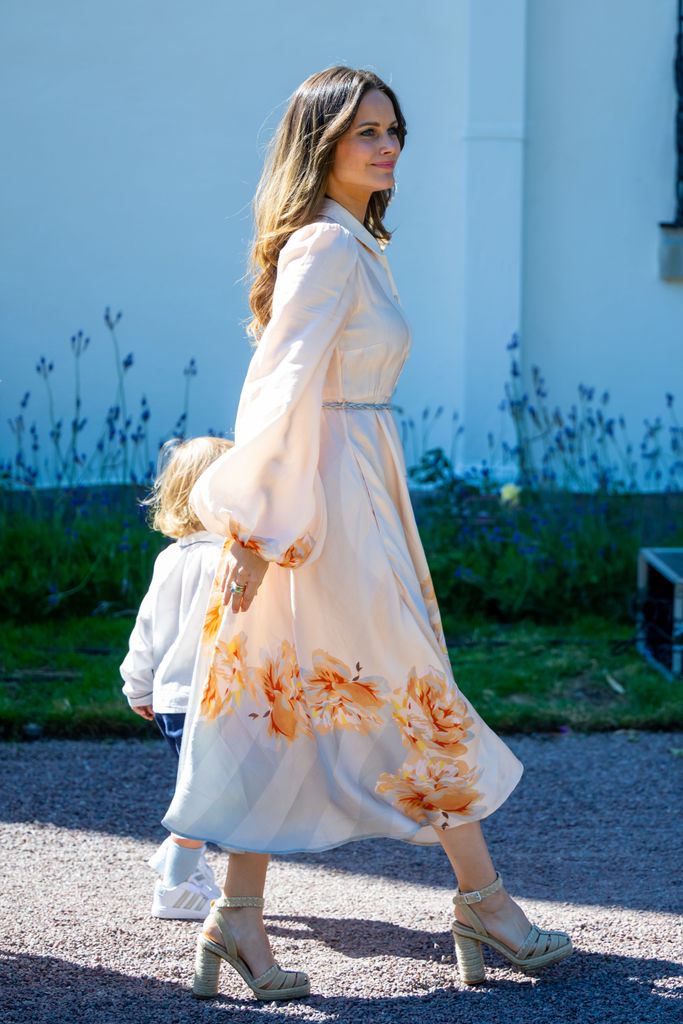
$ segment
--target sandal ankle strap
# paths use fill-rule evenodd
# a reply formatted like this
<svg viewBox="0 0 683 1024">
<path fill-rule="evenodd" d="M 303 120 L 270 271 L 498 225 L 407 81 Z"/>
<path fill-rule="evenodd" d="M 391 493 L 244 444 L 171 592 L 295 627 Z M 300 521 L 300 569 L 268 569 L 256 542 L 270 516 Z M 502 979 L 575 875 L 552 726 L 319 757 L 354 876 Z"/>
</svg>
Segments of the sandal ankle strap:
<svg viewBox="0 0 683 1024">
<path fill-rule="evenodd" d="M 485 898 L 499 889 L 503 884 L 501 874 L 496 871 L 496 877 L 493 882 L 481 889 L 464 892 L 457 888 L 452 900 L 456 904 L 468 904 L 480 902 Z"/>
<path fill-rule="evenodd" d="M 215 908 L 228 907 L 257 907 L 261 908 L 265 905 L 263 897 L 250 896 L 230 897 L 223 896 L 211 901 L 211 906 Z"/>
</svg>

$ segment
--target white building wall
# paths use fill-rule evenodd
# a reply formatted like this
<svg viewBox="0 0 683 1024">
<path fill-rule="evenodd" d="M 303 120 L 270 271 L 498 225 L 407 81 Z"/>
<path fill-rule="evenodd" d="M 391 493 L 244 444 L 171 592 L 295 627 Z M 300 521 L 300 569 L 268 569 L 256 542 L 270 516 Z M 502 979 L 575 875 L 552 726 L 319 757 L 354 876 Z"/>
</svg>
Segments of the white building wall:
<svg viewBox="0 0 683 1024">
<path fill-rule="evenodd" d="M 506 344 L 521 328 L 523 199 L 525 124 L 526 0 L 470 0 L 467 6 L 466 39 L 466 97 L 461 145 L 463 213 L 461 224 L 462 275 L 457 280 L 457 306 L 462 310 L 459 328 L 458 396 L 465 428 L 457 466 L 461 471 L 485 458 L 499 476 L 501 472 L 499 449 L 503 438 L 513 441 L 508 413 L 496 414 L 510 368 Z M 488 451 L 487 436 L 490 432 L 498 450 Z"/>
<path fill-rule="evenodd" d="M 463 275 L 458 252 L 458 127 L 462 121 L 462 4 L 439 0 L 424 5 L 386 0 L 349 3 L 343 10 L 311 0 L 287 4 L 272 0 L 249 5 L 210 0 L 194 6 L 174 0 L 122 0 L 109 4 L 78 0 L 14 0 L 4 6 L 0 64 L 3 122 L 1 213 L 5 245 L 0 283 L 2 312 L 1 454 L 12 452 L 12 437 L 5 425 L 26 389 L 32 392 L 27 421 L 45 404 L 34 366 L 41 353 L 55 361 L 53 380 L 58 405 L 69 418 L 72 383 L 68 337 L 81 327 L 93 340 L 83 360 L 86 416 L 101 423 L 115 393 L 114 363 L 102 317 L 105 305 L 124 312 L 120 333 L 122 349 L 136 354 L 127 378 L 131 397 L 149 396 L 153 437 L 169 432 L 182 406 L 183 368 L 194 355 L 200 368 L 192 388 L 189 431 L 232 430 L 239 389 L 251 353 L 241 322 L 247 316 L 245 259 L 251 232 L 250 203 L 260 171 L 263 148 L 292 91 L 309 73 L 334 63 L 371 67 L 395 87 L 409 123 L 408 143 L 398 167 L 399 191 L 386 221 L 396 232 L 389 256 L 414 333 L 414 346 L 396 398 L 417 421 L 425 404 L 453 406 L 456 361 L 456 311 L 452 283 Z"/>
<path fill-rule="evenodd" d="M 250 207 L 265 143 L 290 93 L 310 72 L 336 62 L 372 67 L 396 88 L 409 122 L 408 143 L 398 167 L 398 192 L 387 219 L 396 232 L 389 257 L 414 331 L 414 347 L 395 397 L 420 428 L 423 407 L 446 406 L 429 442 L 450 447 L 451 413 L 458 408 L 467 428 L 459 469 L 487 456 L 486 435 L 508 425 L 498 410 L 510 332 L 520 328 L 525 379 L 535 363 L 542 368 L 553 405 L 574 402 L 579 381 L 611 391 L 613 410 L 626 416 L 636 443 L 643 418 L 664 414 L 664 392 L 675 391 L 682 369 L 683 285 L 660 282 L 657 271 L 658 222 L 672 217 L 675 0 L 434 0 L 421 6 L 408 0 L 349 1 L 343 12 L 310 0 L 264 0 L 256 6 L 209 0 L 193 7 L 175 0 L 120 0 L 116 5 L 80 0 L 12 0 L 4 6 L 0 46 L 2 271 L 0 275 L 0 455 L 11 454 L 13 439 L 5 424 L 27 388 L 33 393 L 25 415 L 44 424 L 44 399 L 34 366 L 41 353 L 55 361 L 56 405 L 68 419 L 72 382 L 68 337 L 81 327 L 93 339 L 83 361 L 84 414 L 100 424 L 116 393 L 113 358 L 101 316 L 105 306 L 123 310 L 121 347 L 136 354 L 127 382 L 134 405 L 145 392 L 152 408 L 152 438 L 168 434 L 182 406 L 183 368 L 194 355 L 200 371 L 192 386 L 189 431 L 232 430 L 240 384 L 251 352 L 241 322 L 247 315 L 245 261 L 251 230 Z"/>
<path fill-rule="evenodd" d="M 624 415 L 636 450 L 643 434 L 643 419 L 660 415 L 667 422 L 665 392 L 677 392 L 679 413 L 683 395 L 683 284 L 661 282 L 657 264 L 659 222 L 672 220 L 674 212 L 674 133 L 675 97 L 672 66 L 676 23 L 675 0 L 575 0 L 570 5 L 556 0 L 528 0 L 527 117 L 523 266 L 522 362 L 527 375 L 533 363 L 540 366 L 546 378 L 550 401 L 565 409 L 578 400 L 577 387 L 580 382 L 609 392 L 611 414 Z"/>
</svg>

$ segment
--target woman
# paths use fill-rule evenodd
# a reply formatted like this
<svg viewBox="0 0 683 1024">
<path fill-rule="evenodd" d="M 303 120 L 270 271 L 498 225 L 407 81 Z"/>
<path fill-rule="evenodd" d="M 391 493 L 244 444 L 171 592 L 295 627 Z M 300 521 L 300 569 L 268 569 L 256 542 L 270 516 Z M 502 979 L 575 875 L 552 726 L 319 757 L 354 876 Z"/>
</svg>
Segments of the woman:
<svg viewBox="0 0 683 1024">
<path fill-rule="evenodd" d="M 502 805 L 522 776 L 523 766 L 470 705 L 453 680 L 430 574 L 411 508 L 401 444 L 389 403 L 412 340 L 384 251 L 390 235 L 382 220 L 393 192 L 395 168 L 407 131 L 394 91 L 371 72 L 336 66 L 309 77 L 296 91 L 280 124 L 255 199 L 251 333 L 258 341 L 239 400 L 234 447 L 203 472 L 190 499 L 205 528 L 233 538 L 220 571 L 226 594 L 210 602 L 195 672 L 175 796 L 163 824 L 185 838 L 214 841 L 231 851 L 225 888 L 199 938 L 194 993 L 215 995 L 221 958 L 237 969 L 260 999 L 279 999 L 309 994 L 308 978 L 300 972 L 284 971 L 274 962 L 261 916 L 268 854 L 325 850 L 356 839 L 384 836 L 419 844 L 442 844 L 456 875 L 454 935 L 461 979 L 472 984 L 484 981 L 483 940 L 526 969 L 541 966 L 572 952 L 567 934 L 537 930 L 504 889 L 489 854 L 478 822 Z"/>
</svg>

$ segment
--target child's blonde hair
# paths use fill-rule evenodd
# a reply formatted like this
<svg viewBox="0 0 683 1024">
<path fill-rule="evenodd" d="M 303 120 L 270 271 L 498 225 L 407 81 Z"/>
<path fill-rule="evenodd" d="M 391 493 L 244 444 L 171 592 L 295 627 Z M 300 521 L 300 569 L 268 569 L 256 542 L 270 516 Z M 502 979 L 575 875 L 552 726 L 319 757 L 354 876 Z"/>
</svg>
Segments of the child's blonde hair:
<svg viewBox="0 0 683 1024">
<path fill-rule="evenodd" d="M 150 494 L 142 503 L 150 508 L 148 520 L 152 528 L 171 538 L 178 539 L 205 528 L 198 519 L 189 505 L 190 493 L 197 479 L 208 466 L 233 446 L 233 442 L 220 437 L 203 436 L 181 441 L 173 438 L 161 447 L 158 461 L 159 471 Z"/>
</svg>

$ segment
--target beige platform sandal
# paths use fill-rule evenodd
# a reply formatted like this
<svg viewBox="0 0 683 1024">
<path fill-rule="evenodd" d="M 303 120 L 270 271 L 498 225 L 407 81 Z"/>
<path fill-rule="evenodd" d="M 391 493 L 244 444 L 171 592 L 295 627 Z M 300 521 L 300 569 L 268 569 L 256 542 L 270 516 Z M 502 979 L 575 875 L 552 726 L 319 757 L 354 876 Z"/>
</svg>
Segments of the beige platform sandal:
<svg viewBox="0 0 683 1024">
<path fill-rule="evenodd" d="M 500 888 L 503 884 L 501 874 L 497 872 L 495 881 L 480 890 L 462 892 L 457 888 L 453 899 L 454 903 L 461 906 L 472 926 L 468 927 L 456 919 L 452 925 L 452 929 L 460 978 L 463 983 L 471 985 L 479 984 L 485 981 L 485 965 L 481 943 L 495 949 L 522 971 L 530 972 L 568 956 L 574 950 L 570 938 L 566 932 L 542 930 L 533 925 L 519 949 L 515 952 L 503 942 L 490 935 L 479 917 L 468 904 L 477 903 Z"/>
<path fill-rule="evenodd" d="M 259 1000 L 267 1001 L 292 999 L 308 996 L 311 991 L 308 976 L 302 972 L 284 970 L 276 963 L 260 976 L 255 978 L 247 964 L 239 954 L 234 937 L 227 923 L 217 911 L 222 907 L 262 907 L 264 903 L 263 897 L 222 897 L 211 902 L 212 910 L 209 920 L 221 933 L 223 945 L 218 944 L 202 932 L 198 937 L 193 988 L 193 995 L 198 998 L 214 998 L 218 992 L 220 962 L 224 960 L 237 971 Z"/>
</svg>

